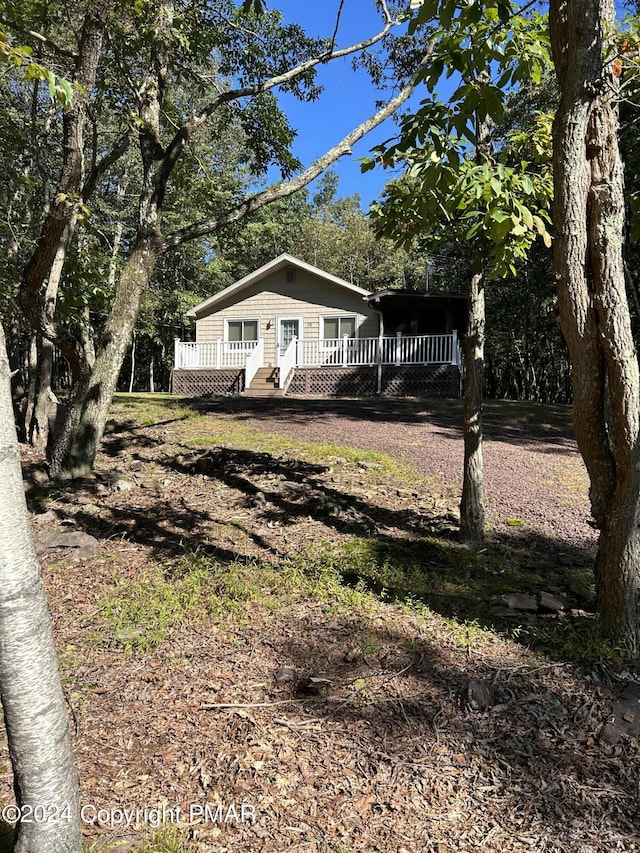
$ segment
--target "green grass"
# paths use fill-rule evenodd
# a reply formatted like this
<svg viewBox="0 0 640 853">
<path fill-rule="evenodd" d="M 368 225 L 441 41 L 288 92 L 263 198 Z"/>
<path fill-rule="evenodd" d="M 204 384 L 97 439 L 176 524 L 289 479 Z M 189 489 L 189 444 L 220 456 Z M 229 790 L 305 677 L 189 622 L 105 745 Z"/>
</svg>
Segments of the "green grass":
<svg viewBox="0 0 640 853">
<path fill-rule="evenodd" d="M 101 851 L 111 851 L 111 853 L 118 853 L 119 850 L 124 849 L 130 853 L 195 853 L 196 848 L 186 840 L 185 832 L 176 827 L 163 827 L 162 829 L 150 832 L 141 844 L 131 847 L 127 844 L 125 848 L 122 841 L 117 841 L 110 845 L 103 842 L 97 842 L 85 848 L 86 853 L 101 853 Z"/>
<path fill-rule="evenodd" d="M 197 624 L 207 620 L 222 626 L 245 622 L 252 607 L 267 612 L 311 600 L 324 604 L 330 612 L 371 611 L 374 599 L 364 591 L 364 585 L 353 587 L 343 584 L 339 567 L 326 549 L 317 547 L 277 566 L 265 561 L 242 561 L 222 563 L 199 554 L 187 554 L 176 566 L 164 571 L 158 566 L 152 566 L 140 579 L 120 581 L 100 599 L 94 634 L 95 642 L 143 650 L 155 649 L 187 621 Z"/>
<path fill-rule="evenodd" d="M 394 481 L 405 484 L 426 483 L 425 478 L 417 475 L 410 466 L 404 465 L 391 457 L 376 451 L 357 449 L 330 443 L 302 443 L 281 435 L 264 432 L 228 418 L 222 419 L 210 414 L 202 414 L 190 398 L 173 396 L 169 394 L 117 394 L 114 398 L 115 410 L 131 415 L 144 426 L 151 426 L 171 419 L 183 421 L 176 425 L 176 438 L 189 448 L 210 448 L 221 446 L 258 453 L 267 453 L 274 456 L 289 454 L 305 461 L 330 467 L 355 466 L 373 466 L 366 472 L 373 480 Z"/>
<path fill-rule="evenodd" d="M 580 591 L 593 583 L 592 574 L 582 566 L 558 565 L 526 544 L 510 541 L 475 552 L 448 537 L 434 536 L 413 539 L 355 538 L 342 545 L 323 543 L 276 566 L 264 561 L 219 564 L 197 555 L 186 555 L 179 567 L 168 573 L 152 568 L 153 577 L 114 588 L 101 605 L 109 642 L 148 648 L 161 643 L 173 629 L 187 619 L 246 620 L 253 607 L 273 611 L 307 600 L 322 602 L 328 609 L 370 612 L 375 602 L 396 602 L 427 621 L 434 612 L 450 621 L 451 632 L 463 643 L 480 641 L 479 631 L 498 632 L 520 642 L 573 661 L 589 661 L 599 657 L 614 658 L 618 653 L 599 638 L 594 619 L 577 617 L 539 621 L 533 626 L 513 627 L 513 621 L 502 625 L 490 610 L 506 593 L 562 590 L 588 600 Z M 192 448 L 226 447 L 271 455 L 275 462 L 284 458 L 326 466 L 347 481 L 356 475 L 365 487 L 384 483 L 392 487 L 420 482 L 427 491 L 430 484 L 408 467 L 383 454 L 332 444 L 301 443 L 284 436 L 267 433 L 229 418 L 200 414 L 193 401 L 161 395 L 118 395 L 118 403 L 135 418 L 155 418 L 154 422 L 166 421 L 172 414 L 183 419 L 171 426 L 175 439 Z M 507 420 L 505 428 L 522 423 L 536 424 L 530 406 L 496 406 L 495 416 L 501 412 Z M 565 433 L 567 413 L 546 410 L 549 432 Z M 523 520 L 509 517 L 505 527 L 521 528 Z M 244 532 L 241 526 L 225 527 L 235 538 Z M 576 476 L 575 489 L 581 485 L 581 476 Z M 559 478 L 568 478 L 563 467 Z M 561 483 L 570 489 L 574 482 Z"/>
</svg>

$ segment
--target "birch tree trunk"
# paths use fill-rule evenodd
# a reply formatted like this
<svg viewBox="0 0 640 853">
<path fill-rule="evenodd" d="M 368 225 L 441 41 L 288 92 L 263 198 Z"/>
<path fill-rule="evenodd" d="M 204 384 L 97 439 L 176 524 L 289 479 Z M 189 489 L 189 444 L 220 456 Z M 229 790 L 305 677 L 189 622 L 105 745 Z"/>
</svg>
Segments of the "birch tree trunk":
<svg viewBox="0 0 640 853">
<path fill-rule="evenodd" d="M 607 634 L 636 656 L 640 650 L 640 626 L 638 610 L 640 551 L 638 520 L 640 485 L 639 444 L 640 386 L 637 356 L 633 341 L 626 293 L 622 251 L 624 228 L 623 170 L 618 145 L 618 122 L 615 104 L 619 81 L 611 66 L 615 55 L 615 5 L 613 0 L 550 0 L 550 24 L 553 53 L 561 99 L 554 126 L 555 231 L 554 268 L 558 292 L 559 323 L 568 346 L 573 369 L 574 429 L 589 475 L 592 515 L 600 531 L 596 569 L 597 604 L 601 622 Z"/>
<path fill-rule="evenodd" d="M 41 806 L 50 820 L 19 823 L 15 850 L 21 853 L 81 853 L 81 836 L 78 788 L 65 701 L 60 681 L 53 635 L 41 573 L 31 538 L 10 396 L 10 377 L 3 330 L 0 325 L 0 493 L 2 497 L 0 516 L 0 691 L 13 771 L 16 802 L 19 808 Z"/>
</svg>

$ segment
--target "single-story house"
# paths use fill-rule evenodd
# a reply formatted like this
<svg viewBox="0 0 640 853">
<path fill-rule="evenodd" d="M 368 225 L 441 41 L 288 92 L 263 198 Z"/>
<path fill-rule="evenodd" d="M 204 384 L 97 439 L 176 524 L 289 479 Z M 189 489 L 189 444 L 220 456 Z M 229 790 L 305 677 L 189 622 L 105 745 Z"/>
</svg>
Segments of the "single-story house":
<svg viewBox="0 0 640 853">
<path fill-rule="evenodd" d="M 437 294 L 390 290 L 373 293 L 289 255 L 283 254 L 192 308 L 185 316 L 195 321 L 195 342 L 176 341 L 172 388 L 174 393 L 196 395 L 233 393 L 260 394 L 304 393 L 341 396 L 388 395 L 459 396 L 461 368 L 460 335 L 466 324 L 466 300 L 463 294 Z"/>
</svg>

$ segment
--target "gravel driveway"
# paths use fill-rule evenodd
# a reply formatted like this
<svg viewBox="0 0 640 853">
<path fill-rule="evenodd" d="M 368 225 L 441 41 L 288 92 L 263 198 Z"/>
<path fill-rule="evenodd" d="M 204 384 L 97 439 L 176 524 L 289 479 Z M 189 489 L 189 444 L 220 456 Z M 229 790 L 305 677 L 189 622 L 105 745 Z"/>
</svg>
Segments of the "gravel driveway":
<svg viewBox="0 0 640 853">
<path fill-rule="evenodd" d="M 571 430 L 571 413 L 568 407 L 519 402 L 489 401 L 485 406 L 485 489 L 488 523 L 497 530 L 519 528 L 593 553 L 597 532 L 589 525 L 588 478 Z M 330 400 L 314 398 L 233 398 L 212 405 L 216 415 L 228 414 L 249 425 L 306 442 L 331 443 L 378 451 L 389 455 L 431 478 L 444 494 L 460 493 L 462 482 L 463 448 L 462 435 L 462 403 L 458 400 Z"/>
</svg>

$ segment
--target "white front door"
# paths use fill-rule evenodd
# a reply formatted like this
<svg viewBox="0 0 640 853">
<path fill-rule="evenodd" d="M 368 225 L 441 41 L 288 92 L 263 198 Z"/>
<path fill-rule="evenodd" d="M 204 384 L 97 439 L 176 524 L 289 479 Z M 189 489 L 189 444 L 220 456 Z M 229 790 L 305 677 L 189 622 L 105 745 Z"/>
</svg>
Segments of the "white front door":
<svg viewBox="0 0 640 853">
<path fill-rule="evenodd" d="M 297 317 L 281 317 L 278 322 L 278 344 L 281 355 L 284 353 L 294 337 L 299 340 L 301 336 L 300 332 L 302 327 L 301 318 Z"/>
</svg>

